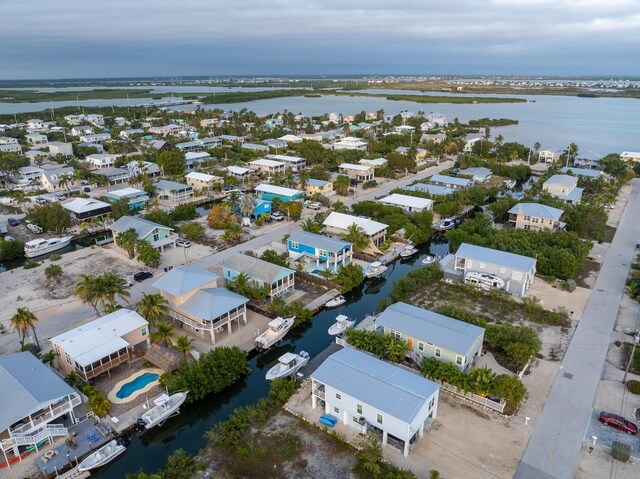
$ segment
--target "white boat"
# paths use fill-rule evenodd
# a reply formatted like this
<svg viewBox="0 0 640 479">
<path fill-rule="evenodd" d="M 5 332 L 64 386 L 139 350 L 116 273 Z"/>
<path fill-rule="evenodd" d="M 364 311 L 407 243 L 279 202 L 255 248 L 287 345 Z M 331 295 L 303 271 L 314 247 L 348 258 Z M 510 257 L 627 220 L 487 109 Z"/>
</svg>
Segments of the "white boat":
<svg viewBox="0 0 640 479">
<path fill-rule="evenodd" d="M 164 394 L 154 400 L 155 406 L 143 414 L 141 418 L 145 428 L 149 429 L 157 425 L 161 425 L 169 418 L 179 413 L 179 409 L 186 399 L 188 392 L 179 392 L 169 396 Z"/>
<path fill-rule="evenodd" d="M 436 261 L 436 257 L 432 255 L 428 255 L 422 260 L 422 264 L 424 265 L 428 265 L 432 264 Z"/>
<path fill-rule="evenodd" d="M 377 262 L 372 262 L 367 270 L 366 269 L 365 276 L 368 278 L 374 278 L 380 276 L 387 270 L 387 266 L 382 264 L 382 263 L 375 261 Z"/>
<path fill-rule="evenodd" d="M 103 446 L 85 458 L 78 466 L 78 471 L 83 472 L 92 470 L 102 466 L 108 463 L 124 452 L 126 449 L 123 445 L 118 444 L 116 440 L 112 440 L 107 444 Z"/>
<path fill-rule="evenodd" d="M 471 284 L 475 284 L 478 288 L 486 290 L 495 289 L 504 289 L 505 283 L 503 279 L 495 275 L 471 271 L 465 274 L 465 283 Z"/>
<path fill-rule="evenodd" d="M 455 219 L 451 218 L 446 218 L 442 220 L 432 224 L 432 227 L 441 231 L 445 231 L 453 228 L 456 224 Z"/>
<path fill-rule="evenodd" d="M 512 179 L 508 179 L 510 180 L 504 180 L 503 183 L 504 186 L 509 189 L 513 189 L 516 185 L 516 181 Z"/>
<path fill-rule="evenodd" d="M 412 245 L 406 245 L 399 254 L 401 258 L 408 258 L 413 256 L 418 253 L 418 249 L 416 248 Z"/>
<path fill-rule="evenodd" d="M 344 315 L 338 315 L 336 319 L 336 323 L 333 324 L 328 330 L 328 335 L 335 336 L 341 334 L 348 329 L 352 328 L 356 323 L 348 317 Z"/>
<path fill-rule="evenodd" d="M 302 350 L 298 355 L 291 353 L 286 353 L 279 358 L 279 362 L 266 373 L 266 379 L 270 381 L 279 378 L 291 376 L 308 363 L 310 358 L 308 353 Z"/>
<path fill-rule="evenodd" d="M 268 329 L 258 336 L 255 341 L 256 348 L 259 349 L 265 350 L 272 346 L 285 336 L 294 323 L 295 317 L 281 318 L 283 317 L 277 317 L 268 323 Z"/>
<path fill-rule="evenodd" d="M 346 299 L 341 295 L 328 301 L 325 305 L 328 308 L 332 308 L 340 306 L 346 303 Z"/>
<path fill-rule="evenodd" d="M 59 250 L 70 244 L 72 237 L 68 236 L 66 237 L 43 239 L 37 239 L 29 241 L 25 243 L 24 251 L 26 258 L 31 258 Z"/>
</svg>

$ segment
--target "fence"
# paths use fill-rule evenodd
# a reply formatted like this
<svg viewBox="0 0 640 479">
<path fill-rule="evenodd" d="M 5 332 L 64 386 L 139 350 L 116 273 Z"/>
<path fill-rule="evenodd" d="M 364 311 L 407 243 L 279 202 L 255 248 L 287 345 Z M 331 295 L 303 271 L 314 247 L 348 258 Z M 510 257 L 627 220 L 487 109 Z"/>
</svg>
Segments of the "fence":
<svg viewBox="0 0 640 479">
<path fill-rule="evenodd" d="M 502 414 L 507 403 L 503 400 L 497 402 L 486 397 L 483 397 L 472 393 L 466 392 L 460 392 L 457 387 L 451 385 L 445 382 L 441 383 L 441 388 L 450 393 L 486 407 Z"/>
<path fill-rule="evenodd" d="M 317 285 L 327 289 L 335 289 L 339 291 L 341 289 L 339 285 L 327 279 L 321 278 L 312 274 L 308 273 L 304 271 L 296 271 L 295 275 L 297 279 L 302 281 Z"/>
<path fill-rule="evenodd" d="M 360 252 L 354 252 L 353 254 L 353 258 L 356 259 L 370 263 L 376 261 L 376 258 L 370 255 Z"/>
</svg>

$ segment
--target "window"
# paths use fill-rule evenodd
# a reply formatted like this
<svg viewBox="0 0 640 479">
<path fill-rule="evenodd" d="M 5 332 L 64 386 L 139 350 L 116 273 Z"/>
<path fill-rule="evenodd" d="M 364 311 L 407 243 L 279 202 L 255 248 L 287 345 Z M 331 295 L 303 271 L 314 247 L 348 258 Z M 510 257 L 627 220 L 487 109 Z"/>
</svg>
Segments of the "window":
<svg viewBox="0 0 640 479">
<path fill-rule="evenodd" d="M 377 423 L 381 425 L 383 424 L 383 418 L 382 414 L 378 413 L 377 412 L 376 419 Z"/>
<path fill-rule="evenodd" d="M 399 332 L 392 330 L 390 330 L 389 334 L 393 337 L 397 339 L 401 339 L 401 334 Z"/>
<path fill-rule="evenodd" d="M 339 393 L 335 393 L 336 400 L 337 399 L 341 399 L 341 395 Z"/>
<path fill-rule="evenodd" d="M 153 238 L 154 242 L 159 241 L 160 237 L 158 233 L 154 233 L 153 236 Z"/>
<path fill-rule="evenodd" d="M 434 344 L 429 342 L 427 342 L 427 345 L 430 346 L 434 346 Z"/>
<path fill-rule="evenodd" d="M 433 408 L 435 404 L 435 398 L 432 398 L 429 403 L 428 410 L 429 408 L 429 410 Z"/>
<path fill-rule="evenodd" d="M 359 418 L 355 416 L 352 416 L 352 420 L 354 423 L 358 423 L 359 422 Z"/>
<path fill-rule="evenodd" d="M 291 244 L 291 248 L 294 249 L 296 249 L 296 251 L 299 247 L 299 243 L 297 242 L 293 242 L 292 240 Z"/>
<path fill-rule="evenodd" d="M 533 219 L 532 217 L 532 221 L 533 223 L 537 223 L 539 222 L 539 218 L 535 217 Z"/>
<path fill-rule="evenodd" d="M 67 353 L 65 353 L 65 357 L 68 364 L 72 364 L 70 355 Z"/>
<path fill-rule="evenodd" d="M 531 216 L 525 215 L 524 217 L 524 221 L 529 221 L 531 220 Z"/>
<path fill-rule="evenodd" d="M 340 409 L 338 407 L 334 407 L 333 409 L 336 414 L 339 414 L 340 413 Z"/>
<path fill-rule="evenodd" d="M 356 407 L 357 412 L 358 414 L 362 414 L 363 408 L 361 404 L 357 404 Z"/>
<path fill-rule="evenodd" d="M 442 351 L 441 349 L 436 347 L 435 349 L 434 356 L 439 358 L 440 357 L 442 356 Z"/>
<path fill-rule="evenodd" d="M 462 366 L 464 363 L 464 357 L 459 355 L 456 355 L 456 364 L 460 366 Z"/>
<path fill-rule="evenodd" d="M 320 249 L 319 252 L 319 256 L 324 257 L 328 256 L 327 255 L 327 251 L 322 249 Z"/>
<path fill-rule="evenodd" d="M 141 334 L 142 336 L 146 336 L 147 332 L 146 328 L 142 328 L 141 330 Z"/>
<path fill-rule="evenodd" d="M 425 347 L 424 343 L 422 342 L 418 342 L 418 350 L 420 351 L 424 351 Z"/>
</svg>

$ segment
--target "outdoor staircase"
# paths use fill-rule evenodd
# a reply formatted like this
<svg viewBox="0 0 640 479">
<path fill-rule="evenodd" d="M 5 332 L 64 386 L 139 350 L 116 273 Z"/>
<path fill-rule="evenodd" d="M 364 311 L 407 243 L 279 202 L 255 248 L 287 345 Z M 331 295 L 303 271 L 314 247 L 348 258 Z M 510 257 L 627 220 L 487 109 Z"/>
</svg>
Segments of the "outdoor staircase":
<svg viewBox="0 0 640 479">
<path fill-rule="evenodd" d="M 57 437 L 68 436 L 69 432 L 67 428 L 58 424 L 51 424 L 34 434 L 28 435 L 17 435 L 7 439 L 2 440 L 2 446 L 5 451 L 16 446 L 24 446 L 35 445 L 51 437 Z"/>
</svg>

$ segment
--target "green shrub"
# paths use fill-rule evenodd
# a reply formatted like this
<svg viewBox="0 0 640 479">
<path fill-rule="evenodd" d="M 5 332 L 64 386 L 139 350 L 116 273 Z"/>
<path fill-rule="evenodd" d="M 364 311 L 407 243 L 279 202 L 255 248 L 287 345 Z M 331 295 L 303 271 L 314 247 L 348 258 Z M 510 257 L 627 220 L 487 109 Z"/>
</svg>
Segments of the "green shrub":
<svg viewBox="0 0 640 479">
<path fill-rule="evenodd" d="M 195 222 L 191 222 L 180 226 L 180 232 L 184 234 L 188 240 L 196 240 L 204 235 L 205 227 L 201 223 Z"/>
<path fill-rule="evenodd" d="M 61 259 L 61 254 L 57 253 L 53 253 L 49 256 L 49 260 L 52 262 L 53 262 L 57 261 Z"/>
<path fill-rule="evenodd" d="M 611 454 L 613 458 L 623 462 L 629 461 L 631 454 L 631 446 L 617 441 L 613 441 L 611 449 Z"/>
<path fill-rule="evenodd" d="M 30 261 L 26 263 L 23 268 L 28 270 L 29 269 L 37 268 L 37 267 L 41 264 L 35 261 Z"/>
<path fill-rule="evenodd" d="M 196 219 L 198 215 L 195 204 L 182 204 L 177 206 L 169 213 L 169 217 L 175 222 L 184 221 L 188 221 Z"/>
<path fill-rule="evenodd" d="M 640 381 L 636 380 L 628 380 L 626 384 L 628 391 L 632 393 L 633 394 L 639 395 L 640 393 Z"/>
<path fill-rule="evenodd" d="M 5 241 L 3 237 L 0 237 L 0 261 L 9 260 L 15 259 L 24 256 L 24 242 L 18 240 L 10 241 Z"/>
<path fill-rule="evenodd" d="M 362 184 L 363 189 L 367 189 L 372 188 L 378 185 L 377 181 L 374 179 L 372 180 L 370 180 L 363 183 L 363 186 Z"/>
</svg>

